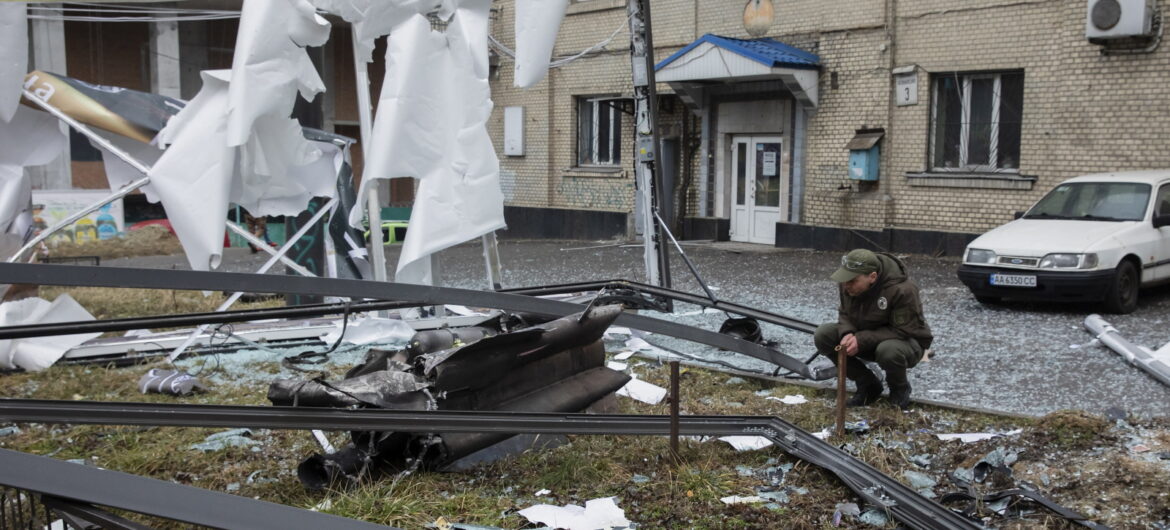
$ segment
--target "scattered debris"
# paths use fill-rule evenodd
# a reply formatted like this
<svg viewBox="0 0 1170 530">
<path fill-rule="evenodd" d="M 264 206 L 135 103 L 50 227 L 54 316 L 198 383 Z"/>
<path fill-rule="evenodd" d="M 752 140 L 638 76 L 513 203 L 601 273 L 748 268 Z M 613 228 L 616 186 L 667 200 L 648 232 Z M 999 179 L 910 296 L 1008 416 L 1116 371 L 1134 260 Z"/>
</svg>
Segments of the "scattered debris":
<svg viewBox="0 0 1170 530">
<path fill-rule="evenodd" d="M 736 451 L 750 451 L 762 449 L 773 445 L 771 441 L 764 437 L 758 436 L 726 436 L 717 438 L 727 443 L 733 447 Z"/>
<path fill-rule="evenodd" d="M 20 434 L 23 431 L 14 425 L 3 428 L 0 428 L 0 437 Z"/>
<path fill-rule="evenodd" d="M 151 369 L 138 381 L 138 387 L 141 393 L 163 393 L 178 396 L 187 396 L 197 392 L 204 392 L 208 390 L 201 380 L 183 371 L 175 370 Z"/>
<path fill-rule="evenodd" d="M 392 319 L 360 316 L 350 317 L 349 323 L 339 320 L 334 323 L 335 329 L 331 330 L 320 337 L 323 342 L 330 344 L 337 342 L 339 338 L 346 343 L 364 345 L 379 342 L 393 342 L 410 340 L 416 332 L 409 324 L 399 319 Z"/>
<path fill-rule="evenodd" d="M 1003 432 L 965 433 L 958 433 L 936 434 L 937 438 L 943 441 L 958 440 L 964 443 L 971 443 L 975 442 L 1003 436 L 1014 436 L 1023 432 L 1021 428 L 1009 431 Z"/>
<path fill-rule="evenodd" d="M 253 432 L 249 429 L 242 428 L 238 429 L 233 429 L 209 435 L 204 442 L 191 445 L 190 449 L 206 452 L 210 452 L 222 450 L 231 447 L 246 447 L 258 444 L 259 442 L 251 438 Z"/>
<path fill-rule="evenodd" d="M 604 498 L 588 500 L 584 507 L 570 504 L 562 507 L 550 505 L 537 505 L 518 511 L 519 514 L 534 523 L 544 524 L 554 528 L 572 530 L 589 530 L 630 527 L 632 522 L 625 518 L 624 511 L 616 505 L 613 496 Z"/>
<path fill-rule="evenodd" d="M 28 371 L 41 371 L 51 366 L 70 349 L 88 340 L 98 337 L 102 333 L 86 333 L 70 335 L 33 337 L 0 341 L 0 369 L 22 369 Z M 30 298 L 0 303 L 0 327 L 79 321 L 91 321 L 96 319 L 68 294 L 61 294 L 51 302 L 41 298 Z"/>
<path fill-rule="evenodd" d="M 667 393 L 666 389 L 650 383 L 640 380 L 636 378 L 632 378 L 627 384 L 617 391 L 617 395 L 631 398 L 649 404 L 654 405 L 659 403 L 666 397 Z"/>
<path fill-rule="evenodd" d="M 756 504 L 763 503 L 765 500 L 758 496 L 738 496 L 734 495 L 732 496 L 727 496 L 720 499 L 723 503 L 730 505 L 739 504 Z"/>
<path fill-rule="evenodd" d="M 787 395 L 782 398 L 771 397 L 767 397 L 766 399 L 776 401 L 789 405 L 794 405 L 807 403 L 808 399 L 803 395 L 798 394 L 796 395 Z"/>
</svg>

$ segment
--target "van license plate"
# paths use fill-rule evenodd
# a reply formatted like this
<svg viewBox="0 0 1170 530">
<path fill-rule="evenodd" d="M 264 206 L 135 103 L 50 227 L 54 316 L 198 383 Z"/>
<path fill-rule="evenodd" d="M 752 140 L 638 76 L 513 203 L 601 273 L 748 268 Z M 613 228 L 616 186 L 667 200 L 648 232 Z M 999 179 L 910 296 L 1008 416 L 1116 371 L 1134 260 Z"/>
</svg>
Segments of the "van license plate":
<svg viewBox="0 0 1170 530">
<path fill-rule="evenodd" d="M 1007 287 L 1037 287 L 1036 276 L 1032 275 L 1002 274 L 991 274 L 990 279 L 991 285 Z"/>
</svg>

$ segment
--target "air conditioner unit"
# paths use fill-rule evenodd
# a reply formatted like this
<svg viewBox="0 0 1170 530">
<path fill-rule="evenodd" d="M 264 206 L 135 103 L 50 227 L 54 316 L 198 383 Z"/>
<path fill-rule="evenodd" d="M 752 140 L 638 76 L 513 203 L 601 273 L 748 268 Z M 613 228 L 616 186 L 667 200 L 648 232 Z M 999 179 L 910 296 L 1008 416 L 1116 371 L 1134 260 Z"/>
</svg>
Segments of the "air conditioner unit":
<svg viewBox="0 0 1170 530">
<path fill-rule="evenodd" d="M 1153 0 L 1088 0 L 1086 17 L 1085 34 L 1087 39 L 1112 39 L 1145 36 L 1151 35 L 1153 7 Z"/>
</svg>

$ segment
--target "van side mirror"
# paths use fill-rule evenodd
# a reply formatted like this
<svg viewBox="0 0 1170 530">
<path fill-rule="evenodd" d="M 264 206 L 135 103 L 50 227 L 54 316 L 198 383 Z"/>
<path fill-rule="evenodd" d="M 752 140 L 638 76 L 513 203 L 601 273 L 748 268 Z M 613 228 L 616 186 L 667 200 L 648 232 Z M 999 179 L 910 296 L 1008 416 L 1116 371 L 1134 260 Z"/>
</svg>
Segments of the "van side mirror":
<svg viewBox="0 0 1170 530">
<path fill-rule="evenodd" d="M 1170 225 L 1170 214 L 1164 214 L 1162 215 L 1155 215 L 1153 219 L 1153 227 L 1158 228 Z"/>
<path fill-rule="evenodd" d="M 1019 219 L 1023 217 L 1026 212 L 1024 211 L 1015 211 L 1013 215 L 1013 220 Z"/>
</svg>

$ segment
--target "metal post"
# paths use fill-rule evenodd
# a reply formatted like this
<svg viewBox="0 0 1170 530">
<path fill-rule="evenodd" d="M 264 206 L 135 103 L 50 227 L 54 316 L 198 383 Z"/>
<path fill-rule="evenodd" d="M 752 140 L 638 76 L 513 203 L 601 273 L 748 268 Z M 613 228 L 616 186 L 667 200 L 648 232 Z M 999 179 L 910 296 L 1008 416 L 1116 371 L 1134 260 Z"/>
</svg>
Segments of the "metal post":
<svg viewBox="0 0 1170 530">
<path fill-rule="evenodd" d="M 668 259 L 663 241 L 662 231 L 653 220 L 661 203 L 660 196 L 663 191 L 662 176 L 655 159 L 661 151 L 659 133 L 656 127 L 657 103 L 654 68 L 654 54 L 649 4 L 648 0 L 629 0 L 628 7 L 631 41 L 631 53 L 635 110 L 635 168 L 636 186 L 643 199 L 643 216 L 644 258 L 648 283 L 666 287 L 671 285 Z"/>
<path fill-rule="evenodd" d="M 361 59 L 358 35 L 355 28 L 351 31 L 355 72 L 355 79 L 360 126 L 363 160 L 368 160 L 368 154 L 371 150 L 372 132 L 372 111 L 367 63 Z M 386 261 L 383 246 L 381 208 L 377 186 L 368 184 L 368 194 L 366 200 L 367 217 L 370 227 L 370 256 L 375 281 L 387 281 Z M 363 167 L 362 181 L 368 178 Z"/>
<path fill-rule="evenodd" d="M 680 463 L 679 450 L 679 405 L 680 401 L 679 390 L 679 361 L 670 361 L 670 450 L 672 462 L 676 465 Z"/>
<path fill-rule="evenodd" d="M 502 280 L 500 263 L 496 233 L 494 231 L 488 234 L 485 234 L 482 238 L 486 270 L 486 274 L 489 289 L 494 290 L 500 290 L 502 287 Z"/>
<path fill-rule="evenodd" d="M 845 414 L 846 378 L 846 368 L 847 356 L 846 352 L 841 346 L 837 346 L 836 349 L 838 354 L 837 373 L 837 379 L 836 420 L 836 435 L 840 437 L 844 435 Z"/>
</svg>

